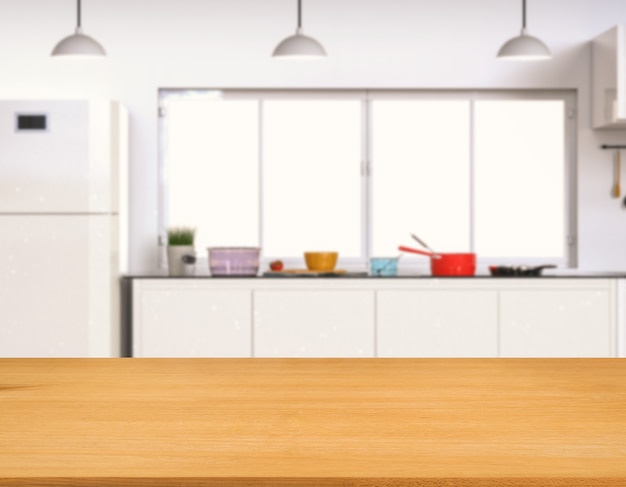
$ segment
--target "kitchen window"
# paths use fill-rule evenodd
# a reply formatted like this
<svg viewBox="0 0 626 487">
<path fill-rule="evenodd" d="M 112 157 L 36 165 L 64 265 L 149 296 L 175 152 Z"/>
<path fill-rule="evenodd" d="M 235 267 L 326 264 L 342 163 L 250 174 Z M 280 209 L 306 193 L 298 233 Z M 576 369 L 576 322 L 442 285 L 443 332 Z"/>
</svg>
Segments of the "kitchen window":
<svg viewBox="0 0 626 487">
<path fill-rule="evenodd" d="M 575 265 L 575 231 L 574 198 L 575 92 L 569 91 L 304 90 L 160 90 L 160 230 L 163 235 L 168 226 L 189 225 L 197 228 L 196 248 L 200 257 L 206 257 L 206 246 L 261 246 L 264 260 L 283 258 L 288 265 L 301 266 L 303 250 L 339 250 L 341 267 L 364 269 L 370 256 L 396 256 L 398 244 L 415 245 L 409 233 L 416 233 L 440 252 L 476 251 L 481 263 L 555 263 L 561 266 Z M 411 254 L 401 261 L 405 267 L 427 266 L 427 260 Z"/>
</svg>

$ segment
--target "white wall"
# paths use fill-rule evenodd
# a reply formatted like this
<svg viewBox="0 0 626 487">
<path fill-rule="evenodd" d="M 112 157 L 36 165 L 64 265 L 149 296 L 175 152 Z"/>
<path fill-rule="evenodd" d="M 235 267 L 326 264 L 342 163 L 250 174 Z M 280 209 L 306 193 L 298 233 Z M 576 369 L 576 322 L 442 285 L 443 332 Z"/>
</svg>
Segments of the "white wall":
<svg viewBox="0 0 626 487">
<path fill-rule="evenodd" d="M 56 42 L 73 31 L 75 23 L 75 0 L 0 0 L 0 98 L 75 97 L 103 97 L 121 100 L 131 112 L 131 272 L 149 272 L 156 267 L 157 211 L 157 90 L 161 87 L 278 87 L 465 88 L 577 88 L 579 93 L 578 186 L 579 263 L 582 268 L 626 270 L 626 210 L 610 196 L 612 177 L 611 154 L 598 148 L 601 143 L 626 143 L 626 131 L 592 131 L 590 127 L 590 39 L 618 23 L 626 23 L 625 0 L 532 0 L 528 1 L 528 30 L 548 44 L 554 53 L 551 61 L 527 64 L 498 61 L 494 56 L 504 41 L 520 32 L 521 0 L 303 0 L 303 30 L 321 40 L 330 55 L 325 62 L 291 63 L 272 60 L 269 55 L 277 43 L 295 30 L 297 0 L 83 0 L 83 25 L 85 32 L 99 40 L 110 54 L 105 62 L 80 62 L 52 59 L 48 56 Z"/>
</svg>

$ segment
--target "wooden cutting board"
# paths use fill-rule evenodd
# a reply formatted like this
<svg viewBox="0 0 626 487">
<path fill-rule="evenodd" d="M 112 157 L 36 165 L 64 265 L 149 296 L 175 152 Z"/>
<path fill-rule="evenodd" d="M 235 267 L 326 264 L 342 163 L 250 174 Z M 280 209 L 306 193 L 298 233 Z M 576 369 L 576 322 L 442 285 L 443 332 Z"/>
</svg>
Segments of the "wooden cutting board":
<svg viewBox="0 0 626 487">
<path fill-rule="evenodd" d="M 314 271 L 307 269 L 284 269 L 281 271 L 268 271 L 263 274 L 265 275 L 282 276 L 292 276 L 296 275 L 301 276 L 318 276 L 323 275 L 325 276 L 340 275 L 344 274 L 348 271 L 344 270 L 338 269 L 331 271 Z"/>
</svg>

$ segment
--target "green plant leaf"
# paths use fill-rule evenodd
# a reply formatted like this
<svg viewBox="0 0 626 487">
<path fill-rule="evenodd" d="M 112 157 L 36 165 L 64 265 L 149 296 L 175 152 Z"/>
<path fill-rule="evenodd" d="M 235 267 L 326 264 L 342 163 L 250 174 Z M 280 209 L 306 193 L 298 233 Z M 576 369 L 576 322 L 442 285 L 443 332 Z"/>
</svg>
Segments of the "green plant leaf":
<svg viewBox="0 0 626 487">
<path fill-rule="evenodd" d="M 195 228 L 189 227 L 172 227 L 167 230 L 168 236 L 168 246 L 179 246 L 188 245 L 193 246 L 194 242 L 195 234 Z"/>
</svg>

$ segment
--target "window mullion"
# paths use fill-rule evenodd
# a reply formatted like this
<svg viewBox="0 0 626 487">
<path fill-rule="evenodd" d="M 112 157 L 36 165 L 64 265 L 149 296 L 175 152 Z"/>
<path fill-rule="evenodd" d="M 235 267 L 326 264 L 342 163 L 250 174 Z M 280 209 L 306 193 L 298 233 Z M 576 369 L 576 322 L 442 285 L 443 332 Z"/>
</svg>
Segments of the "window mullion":
<svg viewBox="0 0 626 487">
<path fill-rule="evenodd" d="M 371 132 L 371 102 L 366 95 L 362 103 L 362 163 L 361 167 L 362 195 L 362 239 L 362 256 L 367 266 L 367 259 L 371 256 L 372 240 L 372 226 L 371 199 L 372 195 L 371 188 L 371 175 L 372 171 L 371 162 L 371 142 L 370 138 Z"/>
<path fill-rule="evenodd" d="M 475 121 L 475 97 L 473 96 L 469 99 L 470 106 L 469 115 L 470 119 L 469 128 L 470 132 L 469 137 L 469 148 L 470 152 L 469 157 L 469 162 L 470 166 L 469 171 L 469 224 L 469 247 L 471 252 L 476 252 L 475 245 Z"/>
<path fill-rule="evenodd" d="M 575 105 L 575 98 L 570 94 L 565 97 L 564 111 L 564 168 L 565 180 L 563 184 L 566 189 L 565 194 L 565 200 L 564 204 L 566 213 L 564 233 L 566 237 L 565 246 L 566 266 L 575 268 L 578 264 L 578 259 L 577 216 L 575 211 L 577 198 L 577 189 L 576 148 L 576 135 L 577 115 Z"/>
<path fill-rule="evenodd" d="M 263 257 L 264 241 L 263 207 L 264 205 L 264 154 L 263 150 L 264 146 L 263 139 L 264 128 L 263 119 L 263 100 L 259 98 L 258 103 L 258 181 L 258 190 L 259 194 L 258 213 L 258 244 L 261 249 L 261 254 Z"/>
</svg>

